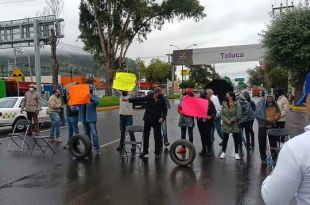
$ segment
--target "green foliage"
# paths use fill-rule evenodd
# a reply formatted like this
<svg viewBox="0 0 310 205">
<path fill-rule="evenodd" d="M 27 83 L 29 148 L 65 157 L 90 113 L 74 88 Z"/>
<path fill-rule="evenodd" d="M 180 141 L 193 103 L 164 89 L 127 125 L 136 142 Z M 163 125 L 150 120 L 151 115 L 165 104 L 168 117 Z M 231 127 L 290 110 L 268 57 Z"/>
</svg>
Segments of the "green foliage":
<svg viewBox="0 0 310 205">
<path fill-rule="evenodd" d="M 174 94 L 172 95 L 171 93 L 169 96 L 168 94 L 168 99 L 180 99 L 181 94 Z"/>
<path fill-rule="evenodd" d="M 195 66 L 191 66 L 190 69 L 191 69 L 190 76 L 190 80 L 194 83 L 196 88 L 205 88 L 208 83 L 215 79 L 219 78 L 219 74 L 217 73 L 216 72 L 214 68 L 213 68 L 209 65 L 199 65 Z"/>
<path fill-rule="evenodd" d="M 194 82 L 190 81 L 192 80 L 188 80 L 186 81 L 182 81 L 184 82 L 180 83 L 179 87 L 182 89 L 190 88 L 194 88 L 195 86 Z"/>
<path fill-rule="evenodd" d="M 247 73 L 249 76 L 249 83 L 251 87 L 256 86 L 266 85 L 265 75 L 265 71 L 262 66 L 258 66 L 253 69 L 249 69 L 248 68 Z"/>
<path fill-rule="evenodd" d="M 270 82 L 270 87 L 273 88 L 278 88 L 276 87 L 283 88 L 286 92 L 288 89 L 288 74 L 287 70 L 282 69 L 278 68 L 273 68 L 275 69 L 271 69 L 268 73 L 268 77 Z"/>
<path fill-rule="evenodd" d="M 118 106 L 119 104 L 119 97 L 115 96 L 108 96 L 100 98 L 99 107 L 105 107 L 114 106 Z"/>
<path fill-rule="evenodd" d="M 150 65 L 145 68 L 143 61 L 138 62 L 138 70 L 139 68 L 141 72 L 144 77 L 150 82 L 165 83 L 167 79 L 171 79 L 171 65 L 168 63 L 163 62 L 159 59 L 152 59 Z"/>
</svg>

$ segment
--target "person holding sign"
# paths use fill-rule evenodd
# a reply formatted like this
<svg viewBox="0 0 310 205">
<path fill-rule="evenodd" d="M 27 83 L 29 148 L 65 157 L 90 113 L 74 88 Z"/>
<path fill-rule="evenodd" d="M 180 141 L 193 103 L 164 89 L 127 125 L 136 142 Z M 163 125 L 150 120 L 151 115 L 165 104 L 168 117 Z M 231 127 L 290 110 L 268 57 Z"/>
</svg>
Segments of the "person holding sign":
<svg viewBox="0 0 310 205">
<path fill-rule="evenodd" d="M 85 135 L 86 135 L 90 138 L 89 139 L 93 138 L 93 147 L 94 145 L 96 151 L 96 155 L 100 155 L 100 147 L 99 142 L 96 125 L 97 119 L 97 113 L 96 108 L 99 103 L 99 98 L 93 93 L 94 89 L 94 85 L 90 85 L 89 90 L 90 88 L 90 103 L 81 105 L 79 107 L 79 120 L 83 123 Z M 70 92 L 69 95 L 71 95 Z"/>
<path fill-rule="evenodd" d="M 160 153 L 162 146 L 162 140 L 161 127 L 162 123 L 166 120 L 167 112 L 167 104 L 163 95 L 162 90 L 160 87 L 156 87 L 152 93 L 146 96 L 142 97 L 130 98 L 129 100 L 123 99 L 123 101 L 129 101 L 130 103 L 137 102 L 146 102 L 146 104 L 145 113 L 143 118 L 144 122 L 144 134 L 143 151 L 140 156 L 140 159 L 144 157 L 149 153 L 148 148 L 149 150 L 149 141 L 150 131 L 153 126 L 155 145 L 155 159 L 159 159 L 160 157 Z"/>
<path fill-rule="evenodd" d="M 238 153 L 239 143 L 239 123 L 241 116 L 241 112 L 242 112 L 240 103 L 237 101 L 235 93 L 231 92 L 228 92 L 226 96 L 226 100 L 227 101 L 223 102 L 223 106 L 222 110 L 221 117 L 223 121 L 223 127 L 222 125 L 224 139 L 223 140 L 222 153 L 220 156 L 221 160 L 225 158 L 225 154 L 230 133 L 234 134 L 233 135 L 235 148 L 235 158 L 236 160 L 240 160 L 239 151 Z"/>
</svg>

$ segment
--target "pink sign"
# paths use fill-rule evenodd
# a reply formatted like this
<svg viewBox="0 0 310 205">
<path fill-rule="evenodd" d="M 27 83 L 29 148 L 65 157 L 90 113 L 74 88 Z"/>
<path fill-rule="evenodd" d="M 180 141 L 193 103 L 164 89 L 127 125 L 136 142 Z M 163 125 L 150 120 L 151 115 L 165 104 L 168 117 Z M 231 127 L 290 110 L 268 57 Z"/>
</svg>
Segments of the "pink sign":
<svg viewBox="0 0 310 205">
<path fill-rule="evenodd" d="M 184 96 L 182 100 L 182 111 L 184 115 L 195 117 L 203 118 L 207 118 L 208 114 L 208 105 L 209 103 L 207 99 L 198 98 L 192 97 Z"/>
</svg>

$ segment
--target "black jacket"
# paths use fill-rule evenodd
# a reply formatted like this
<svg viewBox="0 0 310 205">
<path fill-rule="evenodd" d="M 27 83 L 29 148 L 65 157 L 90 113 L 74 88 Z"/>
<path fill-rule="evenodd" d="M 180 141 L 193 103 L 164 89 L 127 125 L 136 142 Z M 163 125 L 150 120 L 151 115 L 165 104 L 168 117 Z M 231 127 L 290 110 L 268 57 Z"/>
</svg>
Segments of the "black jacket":
<svg viewBox="0 0 310 205">
<path fill-rule="evenodd" d="M 164 118 L 165 119 L 167 115 L 167 104 L 165 99 L 164 96 L 161 97 L 157 100 L 155 100 L 154 95 L 153 93 L 143 97 L 130 98 L 129 101 L 130 103 L 137 102 L 146 102 L 146 106 L 144 115 L 143 120 L 148 123 L 154 124 L 158 124 L 160 122 L 158 122 L 160 118 Z"/>
</svg>

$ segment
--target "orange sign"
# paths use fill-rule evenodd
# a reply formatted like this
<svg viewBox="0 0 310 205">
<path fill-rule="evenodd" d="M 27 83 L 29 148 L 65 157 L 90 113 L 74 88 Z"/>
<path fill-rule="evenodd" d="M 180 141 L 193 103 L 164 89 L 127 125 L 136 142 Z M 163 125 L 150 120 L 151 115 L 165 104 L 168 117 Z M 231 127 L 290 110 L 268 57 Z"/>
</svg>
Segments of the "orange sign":
<svg viewBox="0 0 310 205">
<path fill-rule="evenodd" d="M 69 87 L 69 103 L 67 103 L 71 106 L 78 105 L 89 104 L 90 102 L 90 88 L 88 84 L 77 84 L 79 85 L 74 85 Z"/>
</svg>

